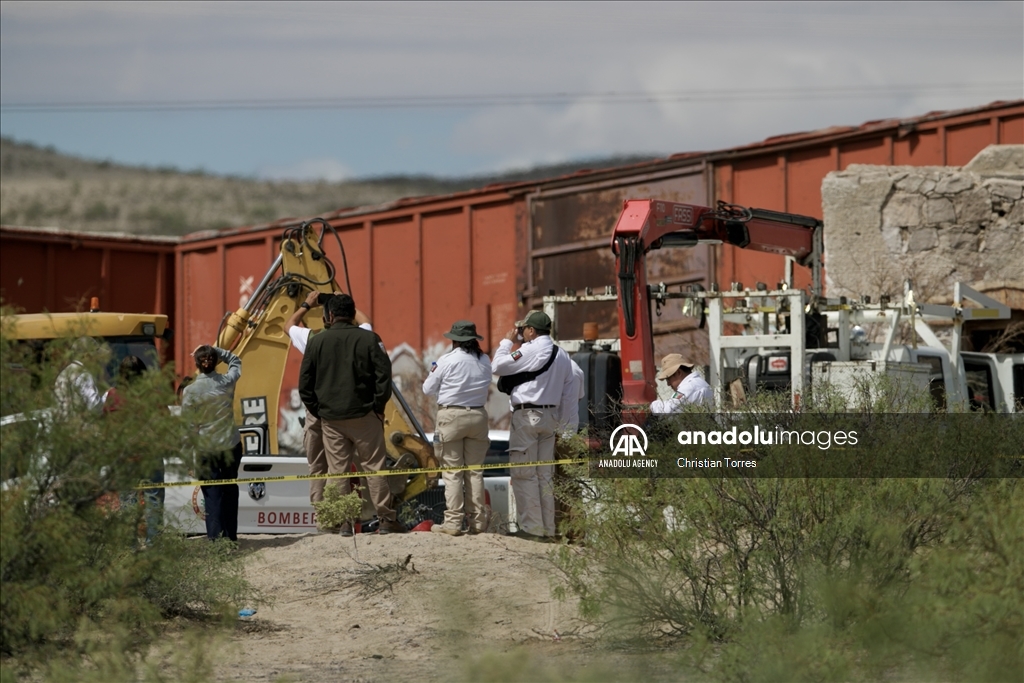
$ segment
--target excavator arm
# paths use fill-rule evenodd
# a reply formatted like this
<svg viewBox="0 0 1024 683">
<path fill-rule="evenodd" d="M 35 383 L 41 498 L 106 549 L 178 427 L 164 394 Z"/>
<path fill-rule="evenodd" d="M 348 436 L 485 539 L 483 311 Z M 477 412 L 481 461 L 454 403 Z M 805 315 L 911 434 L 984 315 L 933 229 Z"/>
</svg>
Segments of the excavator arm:
<svg viewBox="0 0 1024 683">
<path fill-rule="evenodd" d="M 646 259 L 651 250 L 673 247 L 692 247 L 702 243 L 731 244 L 741 248 L 793 257 L 797 263 L 810 267 L 816 296 L 821 294 L 821 222 L 815 218 L 760 209 L 750 209 L 720 202 L 716 208 L 657 200 L 627 200 L 614 229 L 611 246 L 615 256 L 619 283 L 618 298 L 623 380 L 623 402 L 628 405 L 649 404 L 656 396 L 654 349 Z"/>
<path fill-rule="evenodd" d="M 218 334 L 218 346 L 231 350 L 242 359 L 242 375 L 235 389 L 235 418 L 240 427 L 246 455 L 266 455 L 278 453 L 279 398 L 291 342 L 284 325 L 311 291 L 329 293 L 341 290 L 336 280 L 335 268 L 322 246 L 324 235 L 334 229 L 324 220 L 316 219 L 285 231 L 278 256 L 246 304 L 227 316 Z M 433 449 L 398 389 L 394 387 L 393 396 L 385 410 L 384 428 L 389 467 L 393 469 L 413 469 L 438 467 Z M 388 478 L 392 492 L 400 502 L 436 485 L 437 475 L 418 474 L 413 476 L 397 475 Z M 322 310 L 316 305 L 307 315 L 305 321 L 312 330 L 323 329 Z M 319 223 L 323 226 L 319 236 L 314 226 Z"/>
</svg>

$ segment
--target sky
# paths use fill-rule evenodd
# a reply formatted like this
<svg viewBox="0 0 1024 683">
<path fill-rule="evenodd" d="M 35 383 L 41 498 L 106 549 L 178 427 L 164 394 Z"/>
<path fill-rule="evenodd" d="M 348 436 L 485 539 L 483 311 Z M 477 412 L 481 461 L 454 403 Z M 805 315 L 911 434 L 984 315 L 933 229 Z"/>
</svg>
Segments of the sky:
<svg viewBox="0 0 1024 683">
<path fill-rule="evenodd" d="M 782 134 L 1024 98 L 1024 2 L 537 3 L 11 2 L 0 2 L 0 134 L 88 158 L 271 179 L 342 179 L 399 174 L 462 176 L 622 154 L 669 154 L 726 148 Z"/>
</svg>

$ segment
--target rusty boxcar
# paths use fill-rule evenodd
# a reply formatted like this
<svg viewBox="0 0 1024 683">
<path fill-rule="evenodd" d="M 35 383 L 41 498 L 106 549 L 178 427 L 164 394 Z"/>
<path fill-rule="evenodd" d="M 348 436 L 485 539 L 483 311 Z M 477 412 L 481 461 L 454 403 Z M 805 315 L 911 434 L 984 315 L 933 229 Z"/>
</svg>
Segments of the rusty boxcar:
<svg viewBox="0 0 1024 683">
<path fill-rule="evenodd" d="M 0 230 L 0 295 L 5 303 L 28 313 L 86 311 L 92 297 L 98 297 L 102 310 L 129 313 L 165 314 L 169 316 L 168 324 L 173 330 L 176 288 L 173 267 L 174 252 L 178 242 L 177 238 L 76 232 L 3 226 Z M 175 357 L 174 340 L 159 343 L 162 356 L 169 360 Z"/>
</svg>

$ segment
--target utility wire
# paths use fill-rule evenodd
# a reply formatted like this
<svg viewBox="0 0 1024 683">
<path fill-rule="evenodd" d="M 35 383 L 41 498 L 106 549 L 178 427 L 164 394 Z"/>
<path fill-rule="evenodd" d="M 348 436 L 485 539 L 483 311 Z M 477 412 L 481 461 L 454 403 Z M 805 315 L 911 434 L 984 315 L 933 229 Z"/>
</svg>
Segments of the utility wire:
<svg viewBox="0 0 1024 683">
<path fill-rule="evenodd" d="M 539 105 L 602 104 L 697 103 L 876 98 L 893 96 L 1003 92 L 1015 97 L 1024 97 L 1024 89 L 1019 82 L 793 88 L 776 88 L 614 92 L 569 92 L 518 94 L 341 97 L 335 98 L 292 98 L 160 101 L 156 100 L 80 102 L 56 102 L 0 103 L 0 110 L 12 113 L 152 112 L 199 111 L 334 109 L 478 108 Z"/>
</svg>

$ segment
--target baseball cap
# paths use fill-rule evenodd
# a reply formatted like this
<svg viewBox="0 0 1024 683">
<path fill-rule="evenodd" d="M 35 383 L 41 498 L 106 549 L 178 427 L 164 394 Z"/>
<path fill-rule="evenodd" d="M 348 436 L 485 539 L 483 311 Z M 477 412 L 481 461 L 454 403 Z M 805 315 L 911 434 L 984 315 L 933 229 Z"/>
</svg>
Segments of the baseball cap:
<svg viewBox="0 0 1024 683">
<path fill-rule="evenodd" d="M 550 331 L 551 327 L 551 321 L 548 315 L 541 311 L 534 310 L 529 313 L 524 320 L 516 322 L 515 325 L 517 328 L 530 327 L 543 331 Z"/>
</svg>

